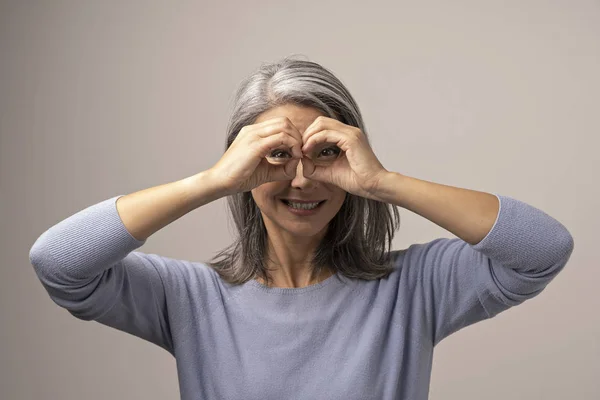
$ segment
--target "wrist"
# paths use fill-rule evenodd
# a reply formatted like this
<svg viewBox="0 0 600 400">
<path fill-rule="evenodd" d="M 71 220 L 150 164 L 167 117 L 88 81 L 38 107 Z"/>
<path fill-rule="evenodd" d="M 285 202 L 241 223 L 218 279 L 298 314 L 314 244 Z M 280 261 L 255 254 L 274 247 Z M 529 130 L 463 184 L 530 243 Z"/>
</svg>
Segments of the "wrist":
<svg viewBox="0 0 600 400">
<path fill-rule="evenodd" d="M 191 210 L 230 194 L 230 192 L 213 173 L 213 171 L 209 169 L 183 179 L 180 182 L 183 188 L 184 196 Z"/>
<path fill-rule="evenodd" d="M 383 175 L 383 176 L 378 182 L 376 193 L 375 195 L 378 201 L 379 201 L 391 204 L 400 205 L 398 195 L 402 183 L 406 177 L 399 173 L 390 171 Z"/>
</svg>

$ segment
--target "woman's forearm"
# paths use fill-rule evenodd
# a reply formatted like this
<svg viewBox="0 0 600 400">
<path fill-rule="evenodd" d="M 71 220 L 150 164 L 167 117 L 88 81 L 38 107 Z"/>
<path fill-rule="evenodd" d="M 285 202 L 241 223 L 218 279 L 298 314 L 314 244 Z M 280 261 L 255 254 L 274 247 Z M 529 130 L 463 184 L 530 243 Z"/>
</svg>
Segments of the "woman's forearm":
<svg viewBox="0 0 600 400">
<path fill-rule="evenodd" d="M 184 179 L 160 185 L 139 191 L 120 197 L 116 204 L 118 212 L 125 226 L 132 236 L 139 240 L 145 240 L 154 233 L 193 210 L 226 195 L 212 176 L 209 169 Z"/>
<path fill-rule="evenodd" d="M 497 218 L 499 210 L 499 202 L 497 197 L 493 194 L 435 183 L 411 177 L 394 172 L 390 172 L 381 182 L 377 192 L 378 200 L 405 208 L 427 219 L 449 231 L 466 242 L 474 245 L 478 243 L 488 234 Z"/>
</svg>

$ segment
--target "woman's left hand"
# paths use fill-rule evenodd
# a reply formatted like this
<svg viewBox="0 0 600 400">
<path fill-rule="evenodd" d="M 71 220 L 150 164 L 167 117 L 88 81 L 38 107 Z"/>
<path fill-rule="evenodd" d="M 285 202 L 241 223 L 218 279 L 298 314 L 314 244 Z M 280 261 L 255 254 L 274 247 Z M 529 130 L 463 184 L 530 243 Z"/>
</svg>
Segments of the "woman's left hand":
<svg viewBox="0 0 600 400">
<path fill-rule="evenodd" d="M 378 200 L 377 189 L 380 182 L 389 172 L 382 165 L 373 152 L 364 134 L 359 128 L 347 125 L 335 119 L 322 116 L 318 116 L 302 135 L 304 144 L 302 150 L 304 156 L 302 160 L 304 177 L 335 185 L 350 193 L 367 198 Z M 334 144 L 344 152 L 328 165 L 314 165 L 315 161 L 306 156 L 321 143 L 329 143 Z"/>
</svg>

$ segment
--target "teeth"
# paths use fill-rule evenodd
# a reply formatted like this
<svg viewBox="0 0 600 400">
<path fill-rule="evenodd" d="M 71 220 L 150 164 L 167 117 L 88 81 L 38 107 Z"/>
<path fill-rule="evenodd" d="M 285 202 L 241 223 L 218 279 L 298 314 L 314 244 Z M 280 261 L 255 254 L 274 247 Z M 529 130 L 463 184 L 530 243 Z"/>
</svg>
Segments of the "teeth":
<svg viewBox="0 0 600 400">
<path fill-rule="evenodd" d="M 312 209 L 316 208 L 317 205 L 318 207 L 319 202 L 311 203 L 294 203 L 289 201 L 287 202 L 292 208 L 301 209 Z"/>
</svg>

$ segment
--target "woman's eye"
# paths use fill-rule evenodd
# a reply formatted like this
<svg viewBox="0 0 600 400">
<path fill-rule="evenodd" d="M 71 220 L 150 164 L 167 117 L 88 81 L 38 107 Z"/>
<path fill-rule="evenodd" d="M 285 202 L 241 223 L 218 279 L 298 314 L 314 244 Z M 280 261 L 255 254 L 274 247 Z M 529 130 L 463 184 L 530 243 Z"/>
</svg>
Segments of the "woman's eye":
<svg viewBox="0 0 600 400">
<path fill-rule="evenodd" d="M 341 149 L 340 148 L 336 146 L 333 146 L 322 150 L 321 154 L 324 152 L 330 151 L 329 154 L 325 154 L 325 156 L 339 155 L 341 151 Z"/>
<path fill-rule="evenodd" d="M 271 157 L 274 158 L 281 158 L 288 157 L 289 155 L 289 153 L 279 150 L 275 150 L 275 151 L 271 153 Z"/>
</svg>

